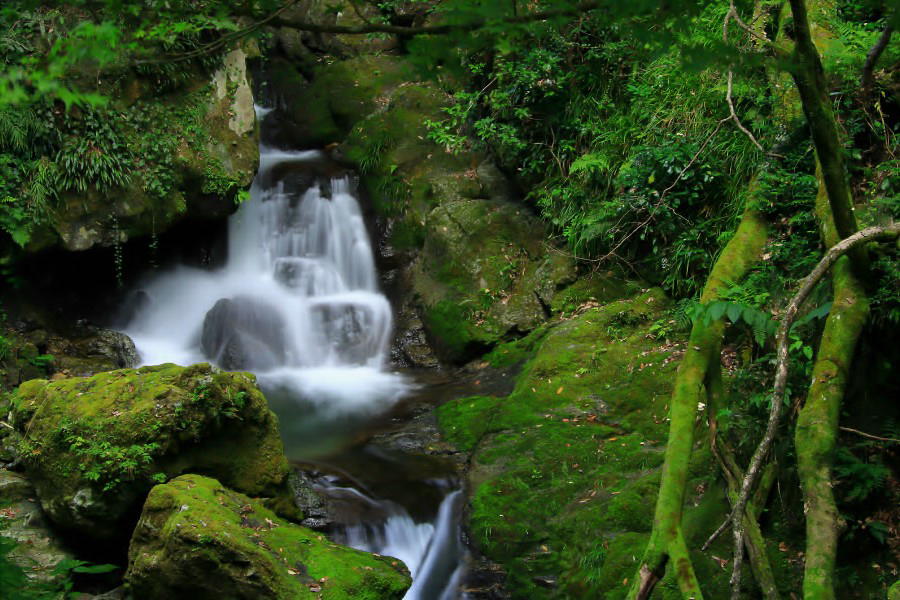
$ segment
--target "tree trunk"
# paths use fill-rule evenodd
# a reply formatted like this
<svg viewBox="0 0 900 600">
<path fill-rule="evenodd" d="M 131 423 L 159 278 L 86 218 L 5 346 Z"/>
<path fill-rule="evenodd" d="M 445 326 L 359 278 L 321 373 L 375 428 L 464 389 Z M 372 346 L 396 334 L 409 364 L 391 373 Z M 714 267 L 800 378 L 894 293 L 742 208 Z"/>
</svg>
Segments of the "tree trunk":
<svg viewBox="0 0 900 600">
<path fill-rule="evenodd" d="M 832 278 L 833 302 L 820 343 L 813 370 L 812 382 L 805 404 L 798 417 L 795 433 L 798 473 L 804 497 L 804 511 L 806 515 L 806 546 L 803 591 L 805 600 L 834 600 L 834 573 L 838 536 L 842 526 L 832 488 L 832 458 L 837 442 L 840 409 L 856 345 L 868 314 L 868 302 L 864 290 L 855 276 L 847 257 L 843 257 L 834 265 Z M 833 223 L 824 182 L 820 180 L 817 207 L 826 246 L 832 248 L 837 242 L 836 227 Z"/>
<path fill-rule="evenodd" d="M 663 577 L 668 561 L 673 563 L 678 584 L 685 599 L 701 600 L 702 596 L 684 539 L 681 525 L 682 513 L 687 481 L 687 473 L 694 441 L 694 428 L 699 402 L 708 402 L 705 384 L 711 366 L 719 367 L 719 349 L 725 325 L 722 319 L 706 324 L 703 319 L 697 319 L 693 325 L 687 349 L 678 369 L 670 409 L 670 425 L 652 533 L 629 598 L 640 600 L 648 598 L 654 586 Z M 759 259 L 766 239 L 766 222 L 756 210 L 746 209 L 734 236 L 716 260 L 701 296 L 701 302 L 706 303 L 716 300 L 731 283 L 739 281 Z"/>
<path fill-rule="evenodd" d="M 813 39 L 805 0 L 789 0 L 794 22 L 794 42 L 792 76 L 801 98 L 802 108 L 811 132 L 821 171 L 821 178 L 827 193 L 827 200 L 833 217 L 830 221 L 836 230 L 836 239 L 844 239 L 856 232 L 858 228 L 852 208 L 853 204 L 847 177 L 842 145 L 819 53 Z M 865 271 L 867 264 L 865 250 L 861 247 L 852 252 L 851 257 L 855 267 L 860 274 Z"/>
</svg>

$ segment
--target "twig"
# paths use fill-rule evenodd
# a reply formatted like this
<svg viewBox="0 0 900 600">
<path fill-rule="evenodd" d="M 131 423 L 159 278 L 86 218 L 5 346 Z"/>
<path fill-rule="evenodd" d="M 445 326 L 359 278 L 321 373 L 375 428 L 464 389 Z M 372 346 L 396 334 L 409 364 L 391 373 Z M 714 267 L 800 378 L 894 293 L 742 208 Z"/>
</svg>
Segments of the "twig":
<svg viewBox="0 0 900 600">
<path fill-rule="evenodd" d="M 736 113 L 733 101 L 733 72 L 730 68 L 727 75 L 727 88 L 726 99 L 730 113 L 730 117 L 734 122 L 740 131 L 747 135 L 750 140 L 760 152 L 765 152 L 764 148 L 761 145 L 756 139 L 752 132 L 743 125 Z"/>
<path fill-rule="evenodd" d="M 843 431 L 853 433 L 869 439 L 886 442 L 900 444 L 900 439 L 884 437 L 878 436 L 871 434 L 855 429 L 847 427 L 842 426 L 838 428 Z"/>
<path fill-rule="evenodd" d="M 804 280 L 799 290 L 790 301 L 785 311 L 776 336 L 776 372 L 770 404 L 770 412 L 765 434 L 754 452 L 744 476 L 739 495 L 732 509 L 729 520 L 732 524 L 734 543 L 733 569 L 731 578 L 732 600 L 738 598 L 740 594 L 741 567 L 743 559 L 743 535 L 742 518 L 747 502 L 758 477 L 763 461 L 766 457 L 774 441 L 781 415 L 787 383 L 789 360 L 789 332 L 801 306 L 822 278 L 840 257 L 863 243 L 882 238 L 896 238 L 900 233 L 900 222 L 884 227 L 869 227 L 850 236 L 831 247 L 809 275 Z"/>
</svg>

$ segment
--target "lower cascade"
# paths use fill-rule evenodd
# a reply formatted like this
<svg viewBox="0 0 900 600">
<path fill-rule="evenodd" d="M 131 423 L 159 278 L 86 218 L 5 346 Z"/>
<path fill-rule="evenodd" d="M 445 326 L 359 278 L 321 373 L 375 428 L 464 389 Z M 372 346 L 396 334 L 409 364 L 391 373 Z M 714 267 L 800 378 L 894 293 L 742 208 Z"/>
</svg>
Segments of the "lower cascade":
<svg viewBox="0 0 900 600">
<path fill-rule="evenodd" d="M 227 264 L 215 271 L 181 266 L 150 278 L 141 289 L 139 306 L 124 330 L 135 342 L 143 364 L 212 362 L 224 369 L 254 372 L 273 409 L 278 413 L 286 451 L 291 460 L 325 460 L 372 418 L 384 412 L 415 387 L 408 377 L 384 370 L 392 332 L 392 311 L 388 299 L 378 290 L 378 275 L 366 225 L 349 175 L 329 173 L 324 155 L 316 151 L 284 151 L 260 144 L 260 164 L 250 195 L 230 221 Z M 326 483 L 319 485 L 325 495 L 351 494 L 374 507 L 375 518 L 338 523 L 336 540 L 356 548 L 402 559 L 414 578 L 406 599 L 447 600 L 459 597 L 463 553 L 459 532 L 460 492 L 443 481 L 443 500 L 431 510 L 434 520 L 416 521 L 405 507 L 393 501 L 375 498 L 361 491 Z M 273 118 L 266 109 L 256 108 L 258 118 Z"/>
</svg>

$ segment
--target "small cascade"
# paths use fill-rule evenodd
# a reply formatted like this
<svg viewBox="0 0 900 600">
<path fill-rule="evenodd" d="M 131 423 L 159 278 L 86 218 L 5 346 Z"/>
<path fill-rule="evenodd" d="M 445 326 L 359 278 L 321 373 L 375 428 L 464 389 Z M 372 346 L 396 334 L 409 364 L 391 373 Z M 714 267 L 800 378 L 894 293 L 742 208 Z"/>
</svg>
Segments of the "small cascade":
<svg viewBox="0 0 900 600">
<path fill-rule="evenodd" d="M 352 488 L 325 487 L 324 491 L 332 497 L 344 495 L 352 496 L 355 501 L 361 502 L 384 517 L 379 520 L 369 520 L 365 522 L 345 523 L 337 537 L 343 543 L 358 549 L 401 559 L 409 569 L 413 578 L 413 584 L 405 596 L 405 600 L 440 600 L 457 598 L 462 568 L 463 548 L 459 538 L 459 516 L 462 497 L 458 489 L 445 495 L 434 522 L 416 522 L 404 508 L 393 502 L 375 500 Z"/>
<path fill-rule="evenodd" d="M 388 300 L 380 291 L 372 246 L 351 178 L 329 163 L 321 152 L 280 150 L 261 145 L 259 170 L 249 198 L 229 221 L 228 257 L 224 267 L 216 271 L 179 267 L 157 275 L 144 284 L 126 332 L 134 340 L 144 364 L 212 362 L 227 370 L 252 370 L 279 420 L 287 454 L 296 460 L 328 455 L 347 443 L 373 416 L 390 408 L 414 386 L 405 376 L 384 370 L 392 330 L 392 312 Z M 348 544 L 402 559 L 414 574 L 415 582 L 407 598 L 423 600 L 456 597 L 446 590 L 460 557 L 455 506 L 460 493 L 448 493 L 434 522 L 416 523 L 402 506 L 368 499 L 381 516 L 345 529 Z M 268 115 L 267 109 L 257 109 L 259 119 Z"/>
</svg>

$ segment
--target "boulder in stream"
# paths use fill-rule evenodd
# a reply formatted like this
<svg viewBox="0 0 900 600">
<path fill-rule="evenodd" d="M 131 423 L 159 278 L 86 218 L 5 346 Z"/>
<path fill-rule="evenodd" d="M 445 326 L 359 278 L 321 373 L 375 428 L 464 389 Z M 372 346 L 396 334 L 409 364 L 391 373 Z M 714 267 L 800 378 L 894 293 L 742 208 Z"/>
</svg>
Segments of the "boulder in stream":
<svg viewBox="0 0 900 600">
<path fill-rule="evenodd" d="M 70 378 L 57 381 L 33 380 L 22 384 L 12 399 L 12 422 L 21 435 L 20 456 L 45 511 L 58 526 L 93 538 L 113 539 L 127 531 L 151 486 L 186 472 L 201 472 L 213 475 L 231 487 L 253 495 L 265 495 L 276 492 L 288 473 L 276 419 L 250 373 L 227 373 L 207 364 L 186 367 L 164 365 L 106 372 L 87 378 Z"/>
<path fill-rule="evenodd" d="M 207 314 L 204 320 L 201 341 L 201 345 L 205 355 L 227 370 L 266 370 L 285 363 L 286 355 L 285 323 L 276 308 L 258 299 L 246 296 L 238 296 L 234 298 L 219 300 Z"/>
<path fill-rule="evenodd" d="M 226 488 L 216 480 L 196 475 L 185 475 L 151 490 L 131 542 L 126 579 L 134 596 L 148 600 L 188 597 L 196 599 L 254 599 L 291 600 L 308 596 L 329 599 L 385 600 L 402 598 L 411 583 L 403 562 L 393 558 L 378 556 L 331 543 L 323 535 L 282 520 L 255 500 Z"/>
</svg>

